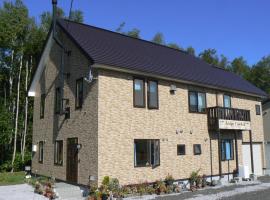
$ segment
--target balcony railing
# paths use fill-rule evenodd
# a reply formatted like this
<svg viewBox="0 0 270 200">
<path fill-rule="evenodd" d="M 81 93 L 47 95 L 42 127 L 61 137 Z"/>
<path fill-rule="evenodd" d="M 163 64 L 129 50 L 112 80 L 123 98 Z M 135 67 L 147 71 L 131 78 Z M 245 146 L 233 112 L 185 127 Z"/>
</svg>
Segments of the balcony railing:
<svg viewBox="0 0 270 200">
<path fill-rule="evenodd" d="M 208 126 L 210 130 L 215 130 L 219 129 L 219 121 L 222 120 L 240 121 L 245 122 L 250 122 L 250 111 L 248 110 L 232 108 L 228 108 L 220 107 L 216 106 L 218 107 L 213 107 L 207 108 L 208 122 Z"/>
</svg>

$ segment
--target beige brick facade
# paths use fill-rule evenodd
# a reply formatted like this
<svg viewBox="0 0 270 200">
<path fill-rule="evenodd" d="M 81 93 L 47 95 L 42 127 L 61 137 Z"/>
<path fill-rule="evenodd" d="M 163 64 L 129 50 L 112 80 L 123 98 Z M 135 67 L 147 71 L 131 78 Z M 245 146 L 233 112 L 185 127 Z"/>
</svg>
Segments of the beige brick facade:
<svg viewBox="0 0 270 200">
<path fill-rule="evenodd" d="M 121 184 L 129 184 L 147 181 L 154 181 L 165 178 L 168 173 L 176 179 L 188 178 L 191 172 L 200 169 L 201 174 L 211 175 L 211 157 L 212 159 L 212 174 L 216 176 L 219 172 L 218 167 L 218 146 L 216 133 L 208 133 L 207 114 L 189 113 L 188 106 L 188 90 L 197 90 L 206 92 L 207 107 L 212 107 L 223 103 L 222 92 L 158 79 L 159 103 L 159 109 L 133 108 L 133 75 L 131 74 L 99 69 L 96 73 L 97 80 L 91 83 L 84 82 L 84 103 L 81 110 L 75 110 L 75 87 L 76 79 L 87 76 L 90 62 L 74 44 L 63 35 L 66 45 L 71 51 L 71 56 L 65 56 L 65 72 L 71 73 L 69 77 L 65 77 L 64 98 L 68 98 L 71 110 L 70 119 L 64 120 L 64 116 L 54 115 L 54 102 L 55 88 L 59 84 L 58 75 L 60 64 L 60 48 L 55 44 L 53 45 L 48 62 L 38 85 L 34 102 L 33 143 L 37 145 L 39 141 L 46 141 L 44 147 L 44 160 L 43 164 L 38 163 L 38 153 L 34 153 L 32 164 L 33 172 L 66 180 L 66 148 L 67 138 L 77 137 L 82 147 L 79 152 L 78 175 L 78 184 L 88 184 L 89 175 L 94 175 L 100 185 L 103 177 L 107 175 L 118 178 Z M 149 167 L 134 167 L 134 139 L 160 139 L 160 166 L 153 169 Z M 232 98 L 232 107 L 251 110 L 251 123 L 254 142 L 263 142 L 262 116 L 255 113 L 255 105 L 260 103 L 259 99 L 242 95 L 230 94 Z M 64 144 L 64 159 L 63 166 L 54 165 L 54 139 L 63 140 Z M 241 141 L 249 142 L 248 133 L 237 132 L 237 139 L 239 164 L 242 163 Z M 229 170 L 227 161 L 222 162 L 222 173 L 232 172 L 236 168 L 235 155 L 233 160 L 229 162 Z M 40 96 L 46 92 L 45 113 L 44 119 L 40 119 Z M 186 144 L 186 155 L 177 156 L 177 144 Z M 202 150 L 202 155 L 193 155 L 193 144 L 201 144 Z M 235 138 L 233 131 L 222 131 L 222 138 Z M 175 84 L 178 88 L 174 95 L 169 92 L 170 84 Z M 182 130 L 178 135 L 175 130 Z M 210 142 L 212 147 L 212 153 L 210 149 Z"/>
</svg>

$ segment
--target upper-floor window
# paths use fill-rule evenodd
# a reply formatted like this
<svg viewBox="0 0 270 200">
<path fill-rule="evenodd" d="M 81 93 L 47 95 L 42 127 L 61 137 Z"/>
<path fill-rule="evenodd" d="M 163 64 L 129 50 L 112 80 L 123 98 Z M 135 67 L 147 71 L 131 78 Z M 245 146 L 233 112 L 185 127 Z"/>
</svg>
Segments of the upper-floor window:
<svg viewBox="0 0 270 200">
<path fill-rule="evenodd" d="M 154 140 L 148 139 L 137 139 L 135 140 L 134 141 L 134 165 L 137 167 L 152 166 L 154 167 L 160 165 L 160 141 L 155 139 Z"/>
<path fill-rule="evenodd" d="M 137 107 L 145 107 L 145 90 L 144 81 L 143 79 L 135 78 L 134 77 L 133 84 L 133 94 L 134 106 Z"/>
<path fill-rule="evenodd" d="M 259 105 L 255 105 L 256 113 L 256 115 L 261 115 L 261 106 Z"/>
<path fill-rule="evenodd" d="M 226 108 L 231 108 L 231 96 L 227 95 L 224 95 L 223 98 L 223 106 Z"/>
<path fill-rule="evenodd" d="M 234 151 L 233 148 L 233 140 L 231 139 L 225 139 L 221 141 L 221 158 L 223 161 L 228 160 L 233 160 L 234 155 L 233 152 Z"/>
<path fill-rule="evenodd" d="M 150 81 L 149 79 L 148 84 L 148 99 L 147 97 L 148 103 L 148 108 L 153 109 L 158 109 L 158 82 L 156 81 Z"/>
<path fill-rule="evenodd" d="M 56 87 L 55 94 L 55 113 L 58 114 L 60 113 L 61 109 L 61 94 L 60 87 L 58 87 L 57 89 Z"/>
<path fill-rule="evenodd" d="M 202 92 L 189 91 L 189 111 L 192 112 L 205 113 L 206 111 L 206 94 Z"/>
<path fill-rule="evenodd" d="M 44 154 L 43 150 L 44 152 L 44 143 L 45 142 L 41 141 L 39 143 L 39 155 L 38 159 L 39 163 L 43 163 L 43 158 Z"/>
<path fill-rule="evenodd" d="M 83 103 L 83 78 L 81 78 L 77 80 L 76 83 L 76 94 L 75 101 L 76 109 L 79 108 L 81 108 Z"/>
<path fill-rule="evenodd" d="M 63 165 L 63 142 L 61 139 L 60 141 L 56 141 L 55 143 L 55 147 L 54 154 L 55 152 L 54 157 L 54 163 L 57 165 Z"/>
<path fill-rule="evenodd" d="M 45 101 L 46 95 L 44 94 L 41 95 L 40 104 L 40 117 L 41 119 L 44 118 L 45 105 Z"/>
</svg>

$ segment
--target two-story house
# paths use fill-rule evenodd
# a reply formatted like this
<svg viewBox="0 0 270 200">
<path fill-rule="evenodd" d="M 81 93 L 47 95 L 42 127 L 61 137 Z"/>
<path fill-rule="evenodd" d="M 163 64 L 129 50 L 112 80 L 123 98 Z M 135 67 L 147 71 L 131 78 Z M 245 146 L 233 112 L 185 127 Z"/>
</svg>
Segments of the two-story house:
<svg viewBox="0 0 270 200">
<path fill-rule="evenodd" d="M 237 173 L 240 165 L 248 165 L 251 172 L 261 176 L 264 165 L 263 155 L 264 149 L 263 124 L 261 110 L 261 101 L 267 94 L 235 74 L 208 64 L 201 60 L 182 51 L 95 27 L 65 20 L 57 20 L 55 26 L 56 33 L 52 30 L 49 34 L 44 50 L 30 86 L 29 95 L 34 97 L 33 136 L 33 149 L 32 172 L 79 184 L 88 184 L 90 178 L 100 184 L 105 175 L 120 179 L 120 184 L 132 184 L 146 181 L 151 182 L 165 178 L 168 173 L 176 179 L 187 179 L 192 171 L 200 169 L 200 173 L 212 177 L 223 177 Z"/>
</svg>

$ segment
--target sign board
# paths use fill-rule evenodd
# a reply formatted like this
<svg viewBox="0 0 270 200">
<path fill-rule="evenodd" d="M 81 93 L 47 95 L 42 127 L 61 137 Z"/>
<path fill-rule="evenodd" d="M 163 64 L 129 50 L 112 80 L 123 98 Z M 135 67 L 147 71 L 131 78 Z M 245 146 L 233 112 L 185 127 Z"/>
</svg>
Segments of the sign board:
<svg viewBox="0 0 270 200">
<path fill-rule="evenodd" d="M 242 121 L 232 120 L 228 120 L 220 119 L 219 122 L 219 129 L 225 129 L 242 130 L 251 130 L 251 126 L 249 121 Z"/>
</svg>

